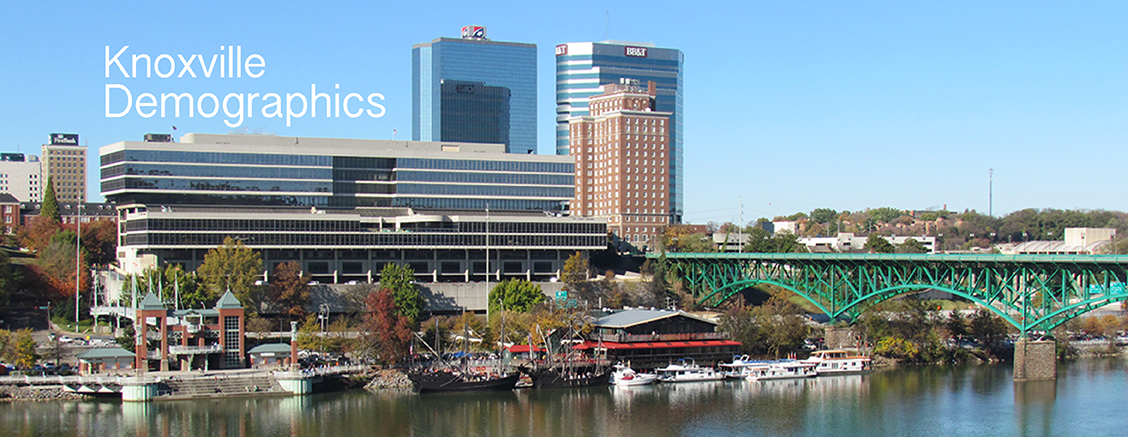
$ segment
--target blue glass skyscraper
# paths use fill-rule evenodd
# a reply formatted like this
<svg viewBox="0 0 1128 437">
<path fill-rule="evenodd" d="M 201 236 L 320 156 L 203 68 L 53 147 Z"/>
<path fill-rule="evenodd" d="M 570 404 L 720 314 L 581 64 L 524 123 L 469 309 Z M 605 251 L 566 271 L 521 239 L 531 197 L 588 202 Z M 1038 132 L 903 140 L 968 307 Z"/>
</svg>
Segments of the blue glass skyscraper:
<svg viewBox="0 0 1128 437">
<path fill-rule="evenodd" d="M 451 141 L 472 142 L 501 135 L 508 153 L 535 153 L 537 148 L 536 115 L 536 44 L 492 41 L 485 38 L 485 28 L 478 26 L 463 27 L 462 38 L 438 38 L 428 43 L 415 44 L 412 49 L 413 141 Z M 469 107 L 479 108 L 486 107 L 493 108 L 477 123 L 471 116 L 476 112 Z M 509 118 L 506 123 L 498 123 L 497 114 L 507 111 Z M 457 126 L 447 126 L 452 119 L 451 113 L 459 113 Z M 498 99 L 508 94 L 508 103 Z M 459 82 L 459 86 L 451 87 L 451 81 Z M 444 80 L 448 83 L 444 93 Z"/>
<path fill-rule="evenodd" d="M 587 98 L 601 93 L 600 85 L 617 83 L 623 78 L 636 79 L 643 83 L 653 81 L 657 84 L 656 111 L 669 112 L 672 129 L 669 135 L 671 156 L 669 174 L 670 192 L 670 218 L 672 223 L 680 223 L 683 212 L 684 183 L 683 166 L 683 71 L 684 55 L 679 49 L 657 48 L 652 44 L 608 41 L 560 44 L 556 48 L 557 109 L 556 154 L 569 155 L 569 118 L 589 115 Z"/>
</svg>

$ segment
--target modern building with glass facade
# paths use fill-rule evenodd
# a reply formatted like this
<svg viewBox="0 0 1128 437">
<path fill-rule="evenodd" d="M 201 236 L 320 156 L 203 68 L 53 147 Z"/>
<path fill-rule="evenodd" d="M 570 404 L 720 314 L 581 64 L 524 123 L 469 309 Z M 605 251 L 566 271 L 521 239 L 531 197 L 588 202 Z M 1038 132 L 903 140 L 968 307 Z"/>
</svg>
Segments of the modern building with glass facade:
<svg viewBox="0 0 1128 437">
<path fill-rule="evenodd" d="M 602 93 L 600 86 L 619 83 L 621 79 L 633 79 L 645 84 L 653 80 L 657 86 L 656 111 L 671 113 L 669 140 L 670 155 L 668 171 L 670 222 L 681 223 L 684 202 L 683 131 L 684 54 L 678 49 L 660 48 L 648 43 L 605 41 L 569 43 L 556 46 L 557 127 L 556 134 L 556 150 L 558 155 L 567 155 L 569 151 L 569 120 L 574 117 L 591 115 L 588 109 L 589 98 Z"/>
<path fill-rule="evenodd" d="M 503 108 L 497 106 L 507 92 L 507 137 L 498 142 L 505 144 L 507 153 L 535 154 L 537 149 L 536 114 L 536 44 L 493 41 L 485 38 L 485 27 L 467 25 L 461 38 L 440 37 L 428 43 L 415 44 L 412 49 L 412 139 L 416 141 L 446 141 L 475 142 L 487 132 L 496 132 L 500 124 L 495 120 Z M 491 109 L 479 113 L 471 108 L 487 107 Z M 458 114 L 453 120 L 450 114 Z"/>
<path fill-rule="evenodd" d="M 199 266 L 205 253 L 230 236 L 261 252 L 267 269 L 285 261 L 297 261 L 320 282 L 370 281 L 386 263 L 409 264 L 424 281 L 465 281 L 485 279 L 487 248 L 492 275 L 542 279 L 554 276 L 573 252 L 606 248 L 606 220 L 567 217 L 560 212 L 573 195 L 573 163 L 570 157 L 504 153 L 504 145 L 443 142 L 420 142 L 237 135 L 186 134 L 179 143 L 123 141 L 100 148 L 102 194 L 117 207 L 120 226 L 118 256 L 121 267 L 130 273 L 166 263 L 181 264 L 191 270 Z"/>
</svg>

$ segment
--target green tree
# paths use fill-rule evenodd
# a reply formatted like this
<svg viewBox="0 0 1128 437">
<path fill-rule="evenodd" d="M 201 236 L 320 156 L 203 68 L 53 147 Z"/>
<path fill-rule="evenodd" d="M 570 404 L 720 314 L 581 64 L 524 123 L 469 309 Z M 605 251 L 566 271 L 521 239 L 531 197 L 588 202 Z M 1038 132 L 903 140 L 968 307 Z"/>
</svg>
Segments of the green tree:
<svg viewBox="0 0 1128 437">
<path fill-rule="evenodd" d="M 230 237 L 226 237 L 222 246 L 209 250 L 197 272 L 209 302 L 214 302 L 225 292 L 229 290 L 236 296 L 251 313 L 257 313 L 261 300 L 262 288 L 254 283 L 262 277 L 263 265 L 260 255 L 244 245 L 241 241 L 237 241 Z"/>
<path fill-rule="evenodd" d="M 870 234 L 867 239 L 864 248 L 869 250 L 873 253 L 895 253 L 895 247 L 887 240 L 881 236 L 876 234 Z"/>
<path fill-rule="evenodd" d="M 163 273 L 164 296 L 179 296 L 181 307 L 188 308 L 199 308 L 208 300 L 206 294 L 206 288 L 200 286 L 198 277 L 194 274 L 184 270 L 182 266 L 178 264 L 166 266 Z"/>
<path fill-rule="evenodd" d="M 40 216 L 50 218 L 55 223 L 59 223 L 61 220 L 60 212 L 52 177 L 48 177 L 46 188 L 44 190 L 44 198 L 42 203 L 41 203 Z"/>
<path fill-rule="evenodd" d="M 308 313 L 305 307 L 311 304 L 310 288 L 308 284 L 312 276 L 303 274 L 300 264 L 294 260 L 276 266 L 265 295 L 273 304 L 278 306 L 281 313 L 289 319 L 294 320 L 304 319 Z"/>
<path fill-rule="evenodd" d="M 588 280 L 590 272 L 589 261 L 586 253 L 577 251 L 567 259 L 561 273 L 561 280 L 566 284 L 564 289 L 569 292 L 571 298 L 592 301 L 596 298 L 596 290 L 597 286 Z"/>
<path fill-rule="evenodd" d="M 768 231 L 760 227 L 753 227 L 748 230 L 748 240 L 744 248 L 744 252 L 753 253 L 769 253 L 775 251 L 775 244 L 772 239 L 772 234 Z"/>
<path fill-rule="evenodd" d="M 772 236 L 771 241 L 773 248 L 773 252 L 778 253 L 794 253 L 803 251 L 804 245 L 799 242 L 799 236 L 790 232 L 785 230 L 777 233 Z"/>
<path fill-rule="evenodd" d="M 413 325 L 420 320 L 426 302 L 415 283 L 414 270 L 409 266 L 400 266 L 393 263 L 385 264 L 380 275 L 380 288 L 390 290 L 394 299 L 398 314 L 408 318 Z"/>
<path fill-rule="evenodd" d="M 21 276 L 16 268 L 10 261 L 7 251 L 0 250 L 0 307 L 7 306 L 13 293 L 19 285 L 22 280 Z"/>
<path fill-rule="evenodd" d="M 810 217 L 811 220 L 817 223 L 827 223 L 832 222 L 837 220 L 839 215 L 838 212 L 833 209 L 827 208 L 817 208 L 811 212 Z"/>
<path fill-rule="evenodd" d="M 16 331 L 0 330 L 0 359 L 1 359 L 22 368 L 30 368 L 39 360 L 39 356 L 36 351 L 38 346 L 32 337 L 32 330 L 29 328 Z"/>
<path fill-rule="evenodd" d="M 995 347 L 1007 334 L 1007 325 L 1005 321 L 989 310 L 981 308 L 975 312 L 970 321 L 970 329 L 973 336 L 984 348 L 989 350 Z"/>
<path fill-rule="evenodd" d="M 517 312 L 528 312 L 535 305 L 543 303 L 548 299 L 539 285 L 525 280 L 513 279 L 506 279 L 494 287 L 489 294 L 489 308 L 492 313 L 502 310 Z"/>
<path fill-rule="evenodd" d="M 888 207 L 882 207 L 869 210 L 869 214 L 872 219 L 880 223 L 891 223 L 900 218 L 904 213 L 900 210 Z"/>
<path fill-rule="evenodd" d="M 908 238 L 905 242 L 896 247 L 896 253 L 915 254 L 919 254 L 928 253 L 928 249 L 914 238 Z"/>
</svg>

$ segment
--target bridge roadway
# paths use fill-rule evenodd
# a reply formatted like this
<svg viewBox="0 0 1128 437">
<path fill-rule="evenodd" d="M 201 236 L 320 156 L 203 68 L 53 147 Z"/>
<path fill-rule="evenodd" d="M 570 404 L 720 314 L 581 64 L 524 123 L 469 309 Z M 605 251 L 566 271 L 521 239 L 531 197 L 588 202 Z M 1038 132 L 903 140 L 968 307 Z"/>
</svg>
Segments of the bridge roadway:
<svg viewBox="0 0 1128 437">
<path fill-rule="evenodd" d="M 1108 304 L 1128 300 L 1128 255 L 990 255 L 968 254 L 837 254 L 771 253 L 659 253 L 646 256 L 653 261 L 664 260 L 702 305 L 717 306 L 746 288 L 759 284 L 772 284 L 789 290 L 808 300 L 833 319 L 852 320 L 868 307 L 897 296 L 931 290 L 944 291 L 982 305 L 1019 329 L 1022 334 L 1045 332 L 1071 319 Z"/>
</svg>

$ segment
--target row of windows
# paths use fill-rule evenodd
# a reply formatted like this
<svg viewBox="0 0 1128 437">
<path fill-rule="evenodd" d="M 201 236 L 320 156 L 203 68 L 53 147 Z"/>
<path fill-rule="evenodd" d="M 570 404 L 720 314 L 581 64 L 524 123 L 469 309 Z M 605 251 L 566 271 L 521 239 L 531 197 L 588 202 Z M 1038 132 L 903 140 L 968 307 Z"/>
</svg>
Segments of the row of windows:
<svg viewBox="0 0 1128 437">
<path fill-rule="evenodd" d="M 418 171 L 400 170 L 396 176 L 399 181 L 472 183 L 499 184 L 546 185 L 563 185 L 572 186 L 573 178 L 567 174 L 501 173 L 475 173 Z"/>
<path fill-rule="evenodd" d="M 571 173 L 573 169 L 573 163 L 537 162 L 502 161 L 468 160 L 438 159 L 410 158 L 400 158 L 399 163 L 399 169 L 429 169 L 452 170 L 476 170 L 483 171 L 516 172 L 561 173 Z"/>
<path fill-rule="evenodd" d="M 310 232 L 360 232 L 377 230 L 362 228 L 360 222 L 345 220 L 287 220 L 265 219 L 168 219 L 151 218 L 147 219 L 129 220 L 123 223 L 125 232 L 149 230 L 158 231 L 225 231 L 258 232 L 299 231 Z M 603 234 L 606 230 L 605 224 L 595 222 L 568 222 L 548 223 L 494 222 L 489 224 L 489 234 Z M 417 232 L 459 232 L 484 234 L 486 230 L 486 222 L 422 222 L 402 229 Z"/>
<path fill-rule="evenodd" d="M 274 261 L 281 260 L 384 260 L 485 259 L 485 250 L 481 249 L 263 249 L 258 251 L 264 260 Z M 553 250 L 504 249 L 489 251 L 490 258 L 502 260 L 559 260 L 568 258 L 572 253 L 565 250 Z M 211 249 L 160 249 L 153 252 L 158 252 L 161 259 L 184 261 L 202 261 Z"/>
<path fill-rule="evenodd" d="M 393 200 L 391 206 L 436 209 L 469 210 L 483 210 L 489 208 L 496 210 L 526 210 L 549 211 L 560 210 L 566 201 L 552 200 L 499 199 L 435 198 L 424 198 L 400 197 Z"/>
<path fill-rule="evenodd" d="M 485 185 L 432 185 L 400 183 L 398 187 L 398 193 L 405 194 L 450 195 L 504 196 L 509 197 L 544 197 L 567 198 L 572 197 L 573 189 L 570 185 L 557 187 L 511 186 Z"/>
<path fill-rule="evenodd" d="M 424 246 L 485 246 L 485 236 L 469 234 L 392 234 L 376 233 L 354 234 L 320 234 L 275 233 L 263 234 L 241 235 L 237 237 L 249 246 Z M 503 238 L 490 236 L 489 247 L 554 247 L 580 249 L 606 246 L 606 235 L 573 236 L 551 235 L 507 235 Z M 176 246 L 220 246 L 227 234 L 171 233 L 149 233 L 145 234 L 129 234 L 125 236 L 125 245 Z"/>
<path fill-rule="evenodd" d="M 332 187 L 330 182 L 267 180 L 223 180 L 209 181 L 177 179 L 148 179 L 129 177 L 124 179 L 124 188 L 139 189 L 184 190 L 213 191 L 247 191 L 270 192 L 313 192 L 330 193 Z M 108 183 L 104 182 L 103 187 Z"/>
<path fill-rule="evenodd" d="M 239 167 L 159 164 L 129 163 L 102 168 L 101 174 L 104 179 L 124 174 L 133 175 L 206 177 L 246 177 L 292 179 L 330 179 L 333 175 L 332 170 L 321 168 L 293 167 Z"/>
<path fill-rule="evenodd" d="M 167 163 L 179 162 L 184 163 L 244 164 L 270 166 L 313 166 L 328 167 L 332 165 L 332 158 L 328 156 L 264 154 L 215 152 L 204 152 L 157 150 L 137 150 L 133 149 L 111 153 L 102 156 L 101 161 L 102 166 L 125 161 L 133 161 Z"/>
<path fill-rule="evenodd" d="M 169 193 L 165 192 L 151 193 L 143 193 L 133 192 L 127 194 L 110 196 L 119 204 L 137 203 L 152 205 L 224 205 L 247 206 L 295 206 L 306 207 L 315 206 L 319 207 L 328 206 L 356 206 L 354 205 L 331 205 L 329 196 L 258 195 L 236 194 L 190 193 Z M 390 200 L 384 205 L 366 205 L 369 206 L 390 206 Z M 106 183 L 102 183 L 104 193 L 105 191 Z M 351 199 L 342 197 L 333 199 Z"/>
<path fill-rule="evenodd" d="M 389 170 L 394 169 L 397 165 L 397 158 L 355 157 L 333 156 L 332 161 L 332 165 L 334 169 L 380 169 Z"/>
</svg>

